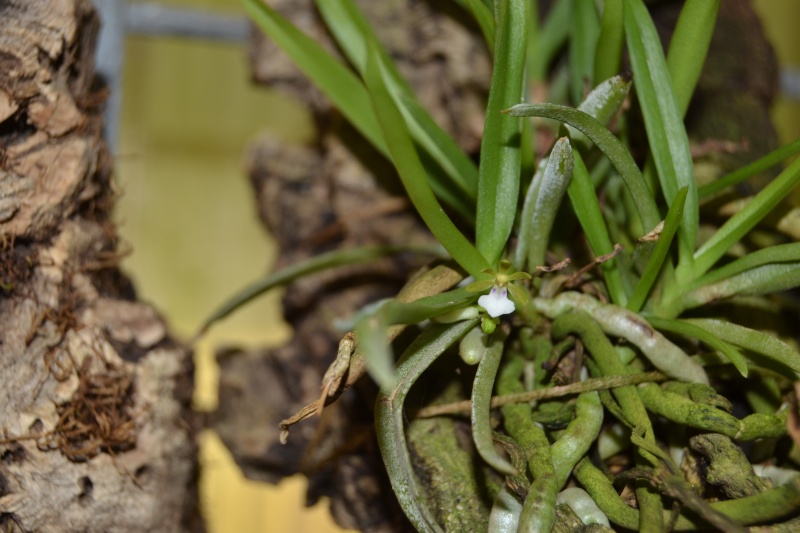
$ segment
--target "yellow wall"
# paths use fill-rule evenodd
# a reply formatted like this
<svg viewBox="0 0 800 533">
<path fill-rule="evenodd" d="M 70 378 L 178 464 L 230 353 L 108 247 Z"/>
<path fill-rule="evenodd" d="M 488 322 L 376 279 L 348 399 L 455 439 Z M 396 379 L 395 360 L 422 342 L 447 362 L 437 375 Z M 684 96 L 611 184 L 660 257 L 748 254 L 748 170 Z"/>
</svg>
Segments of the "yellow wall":
<svg viewBox="0 0 800 533">
<path fill-rule="evenodd" d="M 287 98 L 250 85 L 243 50 L 236 46 L 179 40 L 130 38 L 127 44 L 124 80 L 122 128 L 116 178 L 124 193 L 116 210 L 123 237 L 133 245 L 134 253 L 123 265 L 133 277 L 142 298 L 152 302 L 170 322 L 174 334 L 186 340 L 211 309 L 247 281 L 261 276 L 273 261 L 275 249 L 258 222 L 249 184 L 240 166 L 243 149 L 251 137 L 261 130 L 288 141 L 303 139 L 311 130 L 307 115 Z M 259 532 L 336 531 L 323 504 L 309 511 L 303 508 L 305 482 L 299 479 L 286 481 L 277 488 L 244 480 L 219 440 L 208 432 L 202 436 L 202 498 L 210 533 L 254 533 Z M 227 342 L 253 346 L 281 343 L 291 334 L 279 317 L 279 294 L 275 293 L 252 305 L 217 328 L 197 347 L 197 409 L 210 411 L 216 404 L 216 370 L 212 353 L 213 347 Z M 782 61 L 800 65 L 800 43 L 793 23 L 800 20 L 800 3 L 795 0 L 761 0 L 754 2 L 767 17 L 767 29 L 783 33 L 777 48 Z M 785 142 L 800 137 L 800 104 L 782 101 L 776 106 L 775 115 Z M 172 3 L 203 7 L 223 6 L 236 10 L 236 2 L 186 0 Z"/>
</svg>

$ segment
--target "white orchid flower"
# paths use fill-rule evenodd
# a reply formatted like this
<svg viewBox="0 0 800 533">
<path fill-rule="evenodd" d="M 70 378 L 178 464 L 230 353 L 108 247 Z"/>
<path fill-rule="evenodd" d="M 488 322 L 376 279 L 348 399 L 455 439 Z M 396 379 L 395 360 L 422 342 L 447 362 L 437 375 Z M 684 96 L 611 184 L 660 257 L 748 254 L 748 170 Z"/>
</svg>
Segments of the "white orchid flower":
<svg viewBox="0 0 800 533">
<path fill-rule="evenodd" d="M 465 288 L 470 292 L 482 292 L 491 288 L 490 292 L 481 296 L 478 300 L 478 305 L 485 309 L 490 318 L 496 318 L 500 316 L 513 313 L 516 309 L 515 302 L 523 306 L 528 300 L 528 294 L 512 282 L 519 280 L 529 280 L 532 276 L 523 272 L 514 272 L 509 261 L 501 260 L 499 266 L 499 272 L 487 268 L 482 273 L 489 274 L 492 278 L 476 281 Z M 509 298 L 509 292 L 513 299 Z"/>
<path fill-rule="evenodd" d="M 486 310 L 490 317 L 495 318 L 502 315 L 513 313 L 515 310 L 515 303 L 508 298 L 508 289 L 494 284 L 489 294 L 481 296 L 478 300 L 478 304 Z"/>
</svg>

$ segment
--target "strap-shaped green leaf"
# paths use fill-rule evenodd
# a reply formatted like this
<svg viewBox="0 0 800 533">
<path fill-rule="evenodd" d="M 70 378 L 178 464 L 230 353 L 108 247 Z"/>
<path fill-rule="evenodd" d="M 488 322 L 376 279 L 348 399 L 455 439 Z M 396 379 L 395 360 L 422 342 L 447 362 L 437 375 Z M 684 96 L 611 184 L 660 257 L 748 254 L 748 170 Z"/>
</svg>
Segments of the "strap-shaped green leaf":
<svg viewBox="0 0 800 533">
<path fill-rule="evenodd" d="M 639 281 L 627 306 L 629 310 L 636 312 L 640 311 L 661 270 L 675 234 L 681 222 L 688 189 L 684 187 L 678 193 L 665 219 L 663 228 L 643 274 Z"/>
<path fill-rule="evenodd" d="M 480 295 L 463 287 L 439 294 L 420 298 L 407 302 L 394 299 L 388 300 L 368 311 L 362 309 L 361 315 L 356 324 L 356 331 L 365 356 L 366 369 L 380 386 L 389 386 L 393 379 L 393 360 L 388 345 L 387 328 L 394 325 L 414 324 L 438 317 L 464 308 L 474 303 Z"/>
<path fill-rule="evenodd" d="M 724 341 L 762 355 L 791 369 L 796 373 L 800 373 L 800 355 L 786 343 L 769 334 L 726 321 L 715 319 L 687 319 L 686 322 L 697 325 L 712 333 Z M 797 377 L 786 376 L 793 380 Z"/>
<path fill-rule="evenodd" d="M 462 7 L 470 12 L 480 28 L 489 50 L 493 52 L 495 45 L 495 23 L 494 16 L 491 9 L 481 0 L 456 0 Z"/>
<path fill-rule="evenodd" d="M 424 532 L 438 532 L 442 531 L 425 502 L 425 498 L 415 477 L 405 438 L 403 405 L 406 397 L 413 384 L 428 367 L 451 345 L 478 323 L 477 319 L 450 325 L 435 324 L 428 327 L 408 348 L 398 362 L 393 387 L 382 388 L 375 405 L 375 413 L 378 442 L 392 487 L 406 515 L 417 530 Z"/>
<path fill-rule="evenodd" d="M 608 158 L 617 170 L 624 181 L 634 200 L 638 214 L 646 231 L 652 230 L 660 221 L 660 216 L 652 195 L 640 171 L 630 154 L 620 141 L 601 123 L 590 115 L 570 107 L 545 103 L 543 104 L 519 104 L 502 112 L 511 116 L 520 117 L 527 117 L 534 116 L 552 119 L 569 125 L 577 129 L 587 136 Z"/>
<path fill-rule="evenodd" d="M 758 296 L 791 289 L 800 285 L 800 261 L 766 264 L 749 269 L 716 282 L 704 285 L 684 294 L 680 299 L 680 308 L 677 312 L 705 305 L 711 302 L 719 301 L 738 296 Z"/>
<path fill-rule="evenodd" d="M 631 81 L 628 75 L 617 75 L 605 80 L 592 90 L 578 107 L 578 110 L 588 114 L 604 125 L 608 125 L 611 120 L 617 113 L 629 94 L 631 86 Z M 589 149 L 589 141 L 584 134 L 572 127 L 567 125 L 573 145 L 585 149 Z"/>
<path fill-rule="evenodd" d="M 546 78 L 548 67 L 568 39 L 570 26 L 570 4 L 572 0 L 557 0 L 544 21 L 541 30 L 537 35 L 537 52 L 528 57 L 528 64 L 529 76 L 533 81 L 540 82 Z"/>
<path fill-rule="evenodd" d="M 359 79 L 344 65 L 336 58 L 332 56 L 313 40 L 304 34 L 262 0 L 242 0 L 246 11 L 253 20 L 292 60 L 331 100 L 347 119 L 384 155 L 389 155 L 381 131 L 371 106 L 367 91 Z"/>
<path fill-rule="evenodd" d="M 404 302 L 393 299 L 385 301 L 370 312 L 362 311 L 363 315 L 357 320 L 356 329 L 360 343 L 366 356 L 365 361 L 367 370 L 379 385 L 388 386 L 393 378 L 393 360 L 388 346 L 387 328 L 394 325 L 405 325 L 418 323 L 462 309 L 475 302 L 480 295 L 460 288 L 438 294 L 421 298 L 408 302 Z"/>
<path fill-rule="evenodd" d="M 366 316 L 357 322 L 355 329 L 358 339 L 360 349 L 364 355 L 364 364 L 367 372 L 374 381 L 382 388 L 390 388 L 394 386 L 394 359 L 388 339 L 385 325 L 378 316 Z"/>
<path fill-rule="evenodd" d="M 369 102 L 369 97 L 361 81 L 343 64 L 295 27 L 272 8 L 260 0 L 242 0 L 248 13 L 259 26 L 328 97 L 342 113 L 367 139 L 380 153 L 389 156 L 381 131 Z M 425 122 L 426 112 L 415 109 L 406 113 L 414 115 L 409 120 L 415 133 L 420 137 L 420 144 L 430 149 L 432 159 L 442 167 L 444 176 L 434 170 L 428 175 L 436 194 L 457 211 L 469 222 L 474 221 L 473 206 L 476 193 L 477 169 L 448 136 L 431 121 Z M 350 38 L 348 44 L 361 43 L 363 49 L 363 39 Z M 453 194 L 453 185 L 467 191 L 461 194 Z M 473 184 L 464 186 L 471 180 Z"/>
<path fill-rule="evenodd" d="M 708 51 L 715 26 L 720 0 L 687 0 L 684 4 L 669 46 L 667 57 L 667 65 L 671 78 L 677 109 L 681 117 L 685 116 L 693 93 L 699 79 Z"/>
<path fill-rule="evenodd" d="M 800 139 L 793 142 L 770 153 L 747 165 L 719 179 L 698 188 L 698 194 L 701 199 L 712 196 L 717 193 L 727 188 L 738 184 L 778 164 L 785 159 L 793 155 L 800 153 Z"/>
<path fill-rule="evenodd" d="M 582 101 L 587 88 L 594 88 L 594 62 L 600 28 L 600 19 L 595 0 L 570 0 L 570 11 L 569 60 L 570 88 L 572 102 L 576 104 Z"/>
<path fill-rule="evenodd" d="M 623 0 L 604 0 L 603 7 L 600 32 L 595 53 L 594 76 L 594 81 L 605 80 L 619 73 L 624 39 L 624 7 Z"/>
<path fill-rule="evenodd" d="M 682 320 L 668 319 L 648 316 L 647 321 L 654 327 L 659 330 L 678 334 L 687 337 L 697 339 L 712 348 L 719 351 L 727 357 L 743 377 L 747 377 L 748 373 L 747 361 L 738 349 L 731 344 L 719 338 L 713 333 L 704 328 L 700 325 Z"/>
<path fill-rule="evenodd" d="M 386 326 L 397 324 L 412 324 L 440 316 L 467 306 L 475 302 L 480 295 L 465 288 L 459 288 L 439 294 L 422 298 L 409 302 L 402 302 L 395 300 L 390 300 L 381 307 L 380 314 L 382 323 Z"/>
<path fill-rule="evenodd" d="M 342 266 L 369 262 L 388 255 L 411 252 L 440 255 L 434 248 L 418 247 L 376 246 L 368 246 L 357 248 L 331 251 L 308 259 L 286 267 L 263 278 L 247 286 L 225 302 L 204 321 L 195 337 L 200 336 L 208 330 L 210 326 L 226 317 L 255 298 L 276 287 L 285 285 L 297 279 L 325 270 Z"/>
<path fill-rule="evenodd" d="M 597 256 L 612 253 L 613 248 L 594 188 L 592 180 L 578 151 L 573 149 L 575 162 L 572 179 L 568 191 L 574 211 L 586 236 L 593 253 Z M 619 75 L 609 78 L 595 87 L 579 106 L 578 110 L 588 114 L 603 124 L 607 124 L 618 111 L 628 94 L 631 86 L 630 78 Z M 619 262 L 615 258 L 605 262 L 601 265 L 609 293 L 614 303 L 625 306 L 628 296 L 624 293 Z M 589 149 L 591 141 L 580 131 L 566 124 L 572 146 L 581 149 Z M 607 168 L 608 159 L 602 159 Z M 622 22 L 620 18 L 620 30 Z"/>
<path fill-rule="evenodd" d="M 459 147 L 456 143 L 433 119 L 424 107 L 419 103 L 410 86 L 403 77 L 387 52 L 379 43 L 378 37 L 371 26 L 353 0 L 316 0 L 316 4 L 328 27 L 347 57 L 363 77 L 366 67 L 368 42 L 375 43 L 386 75 L 386 85 L 403 116 L 412 137 L 444 171 L 449 179 L 441 185 L 448 187 L 457 187 L 459 195 L 467 197 L 469 206 L 474 205 L 477 189 L 478 170 L 474 163 Z"/>
<path fill-rule="evenodd" d="M 574 163 L 573 173 L 568 190 L 569 197 L 575 213 L 586 236 L 593 253 L 598 256 L 612 253 L 613 247 L 589 173 L 578 151 L 573 151 Z M 619 262 L 614 259 L 604 262 L 601 266 L 610 297 L 615 304 L 625 306 L 628 300 L 622 285 Z"/>
<path fill-rule="evenodd" d="M 648 12 L 641 0 L 625 0 L 625 21 L 626 39 L 633 70 L 637 96 L 641 106 L 648 138 L 663 192 L 668 204 L 672 205 L 680 188 L 689 187 L 683 213 L 682 223 L 679 227 L 679 263 L 677 273 L 680 280 L 683 271 L 691 267 L 699 220 L 698 200 L 693 167 L 687 136 L 673 92 L 671 79 L 658 35 Z"/>
<path fill-rule="evenodd" d="M 525 221 L 532 220 L 540 186 L 547 166 L 548 158 L 541 159 L 528 187 L 523 202 L 523 206 L 520 218 L 521 221 L 517 244 L 514 250 L 514 257 L 512 262 L 516 270 L 524 270 L 528 255 L 530 232 Z"/>
<path fill-rule="evenodd" d="M 479 169 L 476 226 L 476 245 L 478 250 L 492 266 L 499 260 L 513 226 L 519 194 L 521 161 L 520 146 L 521 124 L 502 115 L 501 110 L 520 101 L 522 96 L 529 16 L 530 1 L 496 0 L 501 12 L 498 21 L 494 64 L 481 147 L 481 157 Z"/>
<path fill-rule="evenodd" d="M 800 181 L 800 159 L 797 159 L 752 199 L 747 206 L 732 217 L 695 253 L 694 276 L 698 277 L 710 269 L 724 254 L 787 196 Z"/>
<path fill-rule="evenodd" d="M 456 261 L 471 275 L 478 277 L 483 270 L 489 266 L 483 257 L 458 229 L 444 212 L 434 196 L 419 158 L 406 128 L 405 123 L 386 85 L 378 50 L 370 46 L 365 77 L 375 111 L 384 134 L 391 157 L 410 199 L 428 227 Z"/>
<path fill-rule="evenodd" d="M 759 266 L 775 263 L 800 262 L 800 243 L 788 243 L 773 246 L 752 252 L 720 268 L 711 271 L 687 286 L 686 292 L 696 289 L 703 286 L 713 284 Z"/>
<path fill-rule="evenodd" d="M 539 185 L 535 205 L 532 211 L 530 220 L 521 220 L 521 232 L 525 232 L 528 245 L 527 264 L 530 270 L 545 264 L 544 260 L 556 214 L 569 185 L 572 176 L 574 162 L 572 149 L 568 137 L 561 137 L 553 147 Z"/>
</svg>

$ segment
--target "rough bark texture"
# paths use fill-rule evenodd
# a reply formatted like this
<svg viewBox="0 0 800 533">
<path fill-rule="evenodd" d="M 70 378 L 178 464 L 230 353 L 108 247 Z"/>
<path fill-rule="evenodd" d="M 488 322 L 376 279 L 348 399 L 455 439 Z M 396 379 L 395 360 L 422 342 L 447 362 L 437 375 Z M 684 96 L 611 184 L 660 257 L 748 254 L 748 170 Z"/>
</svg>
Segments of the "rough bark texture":
<svg viewBox="0 0 800 533">
<path fill-rule="evenodd" d="M 416 263 L 404 259 L 356 269 L 344 269 L 291 284 L 284 302 L 285 316 L 295 330 L 294 339 L 284 347 L 248 353 L 230 349 L 220 354 L 220 405 L 212 423 L 248 477 L 273 482 L 300 472 L 311 479 L 308 502 L 313 503 L 319 495 L 330 496 L 334 518 L 345 527 L 369 531 L 393 531 L 408 528 L 393 499 L 376 446 L 372 426 L 373 385 L 367 379 L 326 409 L 319 421 L 308 420 L 293 427 L 286 447 L 279 444 L 278 422 L 318 397 L 321 376 L 334 357 L 339 336 L 331 324 L 364 304 L 395 293 Z M 311 108 L 319 133 L 311 146 L 285 146 L 270 138 L 259 139 L 249 150 L 247 163 L 263 221 L 280 245 L 278 267 L 323 251 L 373 243 L 406 243 L 430 238 L 392 183 L 393 169 L 347 126 L 324 98 L 273 44 L 257 33 L 250 52 L 256 82 L 286 91 Z M 454 3 L 416 0 L 390 0 L 380 2 L 358 1 L 425 105 L 468 153 L 478 153 L 491 63 L 478 31 Z M 336 51 L 310 1 L 270 0 L 271 4 L 331 51 Z M 424 460 L 415 462 L 421 480 L 435 479 L 435 464 L 427 472 Z M 739 132 L 731 140 L 721 132 L 698 137 L 741 141 Z M 702 105 L 693 109 L 696 117 L 702 114 Z M 714 47 L 715 53 L 725 53 L 724 47 Z M 769 99 L 761 98 L 763 112 Z"/>
<path fill-rule="evenodd" d="M 189 410 L 192 389 L 190 352 L 169 338 L 163 321 L 153 309 L 136 301 L 132 286 L 116 267 L 120 254 L 109 211 L 113 203 L 110 157 L 101 135 L 103 93 L 93 73 L 94 44 L 100 23 L 88 0 L 7 1 L 0 3 L 0 321 L 0 518 L 2 531 L 202 531 L 196 500 L 196 448 Z"/>
</svg>

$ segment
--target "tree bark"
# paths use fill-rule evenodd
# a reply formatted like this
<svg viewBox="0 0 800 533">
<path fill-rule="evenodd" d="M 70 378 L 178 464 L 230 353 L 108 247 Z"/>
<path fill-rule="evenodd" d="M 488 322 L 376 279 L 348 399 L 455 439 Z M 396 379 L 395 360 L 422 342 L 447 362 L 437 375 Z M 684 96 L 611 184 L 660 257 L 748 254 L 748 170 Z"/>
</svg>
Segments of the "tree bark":
<svg viewBox="0 0 800 533">
<path fill-rule="evenodd" d="M 154 309 L 137 301 L 131 283 L 116 267 L 122 255 L 110 213 L 114 200 L 110 155 L 102 139 L 102 106 L 106 94 L 93 72 L 94 48 L 99 22 L 89 0 L 8 0 L 0 3 L 0 318 L 0 527 L 3 531 L 94 532 L 129 531 L 203 531 L 197 507 L 197 465 L 195 435 L 190 408 L 192 385 L 191 353 L 168 336 L 165 324 Z"/>
</svg>

